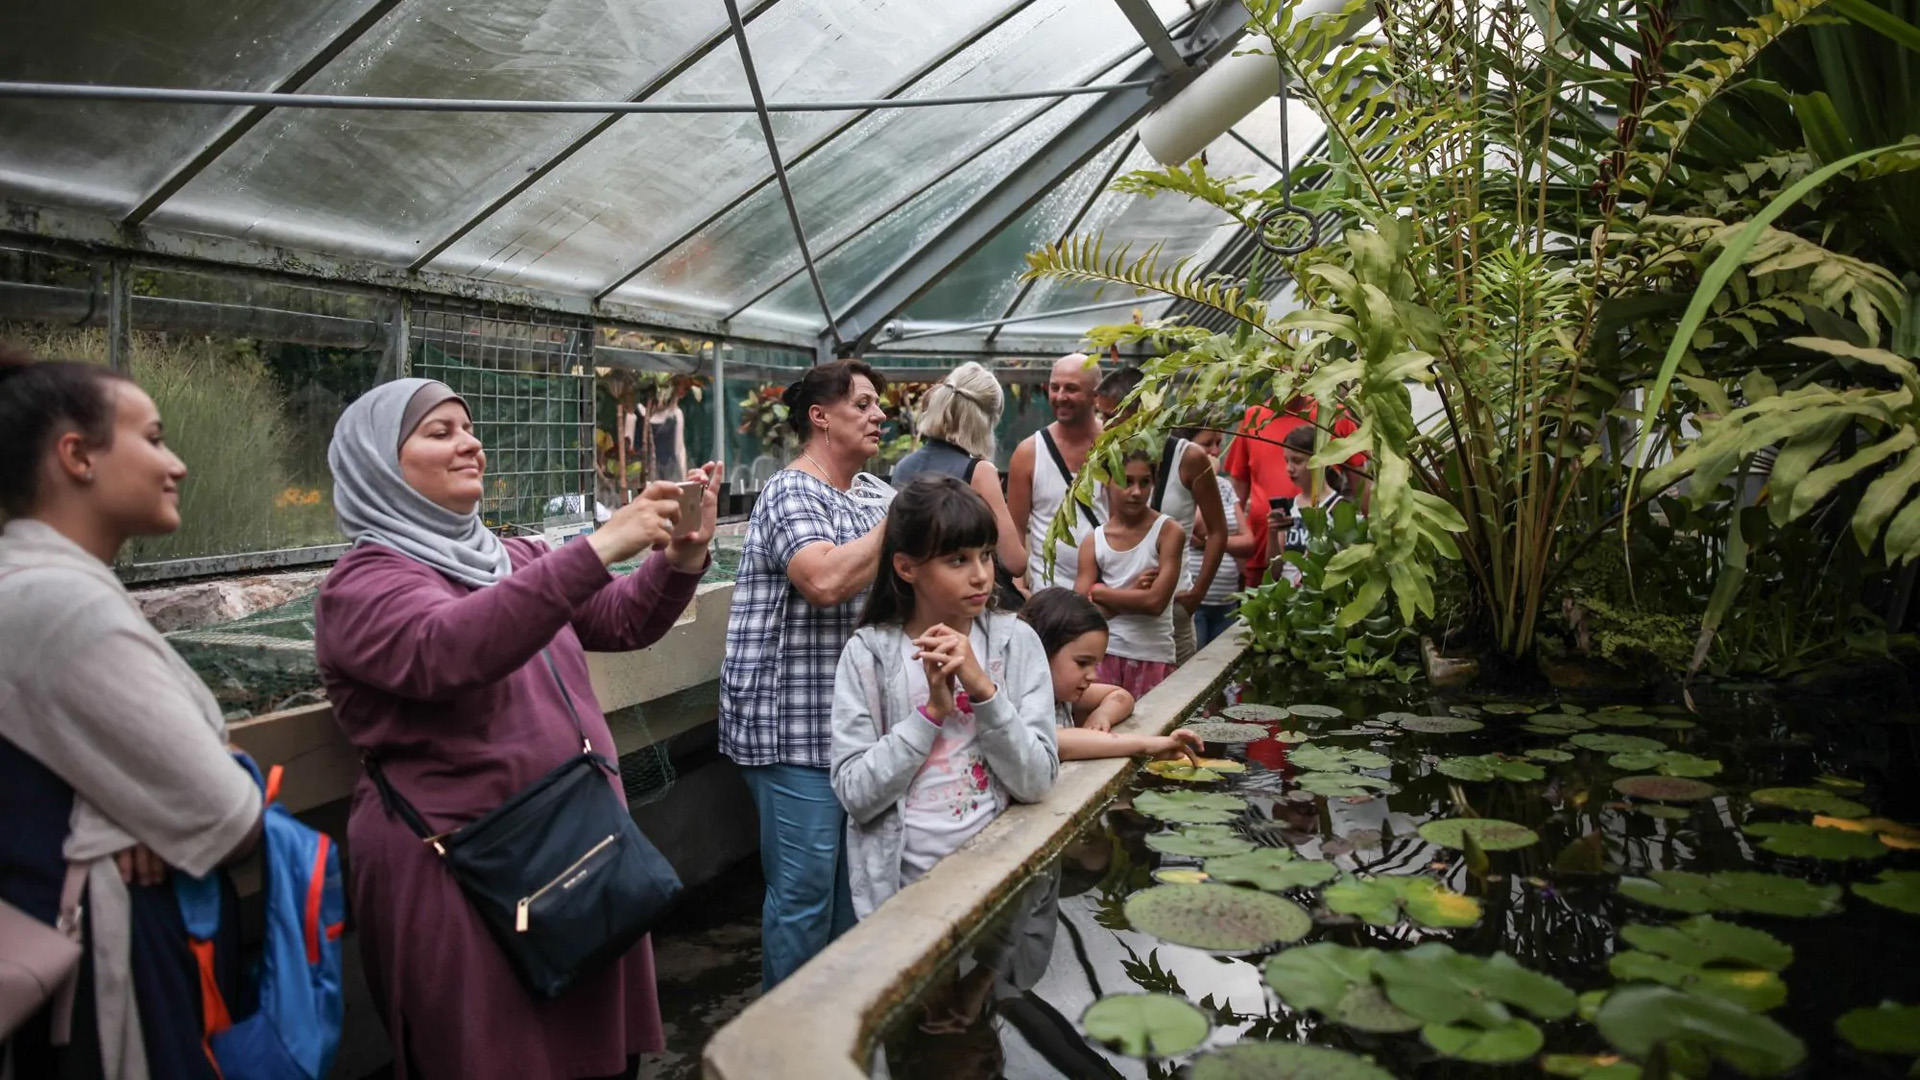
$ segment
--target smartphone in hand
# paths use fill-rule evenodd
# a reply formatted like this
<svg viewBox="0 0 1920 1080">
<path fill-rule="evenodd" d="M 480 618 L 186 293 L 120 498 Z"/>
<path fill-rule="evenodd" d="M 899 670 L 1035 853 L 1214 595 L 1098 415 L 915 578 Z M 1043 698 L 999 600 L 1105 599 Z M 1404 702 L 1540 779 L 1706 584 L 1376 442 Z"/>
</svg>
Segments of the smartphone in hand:
<svg viewBox="0 0 1920 1080">
<path fill-rule="evenodd" d="M 689 533 L 698 529 L 700 525 L 703 498 L 706 485 L 700 481 L 689 480 L 678 483 L 678 501 L 680 512 L 679 526 L 683 533 Z"/>
</svg>

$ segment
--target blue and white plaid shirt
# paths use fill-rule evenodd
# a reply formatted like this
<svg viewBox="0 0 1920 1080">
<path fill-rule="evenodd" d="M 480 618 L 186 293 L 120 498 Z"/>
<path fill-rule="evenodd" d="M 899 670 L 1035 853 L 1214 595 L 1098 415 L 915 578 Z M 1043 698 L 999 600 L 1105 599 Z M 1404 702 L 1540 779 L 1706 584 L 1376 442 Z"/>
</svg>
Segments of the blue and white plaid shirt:
<svg viewBox="0 0 1920 1080">
<path fill-rule="evenodd" d="M 830 721 L 835 673 L 841 652 L 852 635 L 866 595 L 825 610 L 809 605 L 787 578 L 787 565 L 800 550 L 814 543 L 846 544 L 866 535 L 885 515 L 879 506 L 858 502 L 811 474 L 788 469 L 775 473 L 764 485 L 752 513 L 732 601 L 722 669 L 719 719 L 720 751 L 743 767 L 783 763 L 825 768 L 830 764 Z"/>
</svg>

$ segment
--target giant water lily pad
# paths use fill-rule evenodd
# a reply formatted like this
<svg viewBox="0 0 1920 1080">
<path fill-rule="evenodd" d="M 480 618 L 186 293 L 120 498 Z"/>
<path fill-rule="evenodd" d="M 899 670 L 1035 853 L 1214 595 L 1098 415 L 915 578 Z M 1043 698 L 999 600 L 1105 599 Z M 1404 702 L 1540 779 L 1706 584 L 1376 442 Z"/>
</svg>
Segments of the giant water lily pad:
<svg viewBox="0 0 1920 1080">
<path fill-rule="evenodd" d="M 1665 745 L 1657 740 L 1642 736 L 1592 732 L 1582 732 L 1571 737 L 1570 742 L 1579 748 L 1611 754 L 1665 750 Z"/>
<path fill-rule="evenodd" d="M 1899 1004 L 1884 1000 L 1877 1007 L 1853 1009 L 1839 1018 L 1835 1025 L 1836 1032 L 1851 1045 L 1858 1049 L 1874 1053 L 1920 1054 L 1920 1006 Z"/>
<path fill-rule="evenodd" d="M 1920 871 L 1883 870 L 1875 883 L 1855 883 L 1850 887 L 1855 894 L 1875 903 L 1907 914 L 1920 915 Z"/>
<path fill-rule="evenodd" d="M 1872 835 L 1820 827 L 1810 824 L 1770 822 L 1745 825 L 1743 831 L 1752 836 L 1762 838 L 1759 846 L 1764 850 L 1779 855 L 1837 860 L 1878 858 L 1887 854 L 1887 848 Z"/>
<path fill-rule="evenodd" d="M 1497 754 L 1491 754 L 1445 758 L 1435 764 L 1436 771 L 1451 778 L 1472 782 L 1486 782 L 1497 780 L 1524 782 L 1544 779 L 1546 773 L 1538 765 Z"/>
<path fill-rule="evenodd" d="M 1309 741 L 1313 737 L 1305 732 L 1291 730 L 1273 731 L 1269 736 L 1272 741 L 1285 744 L 1297 744 Z"/>
<path fill-rule="evenodd" d="M 1221 793 L 1176 790 L 1172 791 L 1147 791 L 1136 794 L 1133 800 L 1134 809 L 1141 813 L 1164 821 L 1188 824 L 1223 824 L 1231 821 L 1247 808 L 1246 800 L 1237 796 Z"/>
<path fill-rule="evenodd" d="M 1451 734 L 1468 732 L 1482 729 L 1485 725 L 1479 721 L 1465 718 L 1448 716 L 1413 716 L 1401 718 L 1397 722 L 1397 726 L 1408 731 L 1427 734 Z"/>
<path fill-rule="evenodd" d="M 1262 972 L 1267 983 L 1289 1007 L 1318 1012 L 1332 1020 L 1358 1030 L 1380 1033 L 1406 1032 L 1418 1029 L 1423 1023 L 1392 1004 L 1372 981 L 1372 966 L 1379 950 L 1351 948 L 1326 941 L 1283 950 L 1267 961 Z"/>
<path fill-rule="evenodd" d="M 1201 766 L 1196 766 L 1183 759 L 1172 759 L 1147 762 L 1141 770 L 1158 778 L 1181 783 L 1216 783 L 1224 779 L 1221 772 Z"/>
<path fill-rule="evenodd" d="M 1543 1019 L 1558 1019 L 1572 1014 L 1577 1004 L 1574 993 L 1552 977 L 1526 969 L 1505 952 L 1483 957 L 1458 952 L 1444 944 L 1430 942 L 1408 950 L 1382 954 L 1374 963 L 1374 970 L 1395 1005 L 1430 1024 L 1467 1024 L 1492 1030 L 1511 1018 L 1509 1007 L 1521 1009 Z"/>
<path fill-rule="evenodd" d="M 1864 791 L 1865 783 L 1859 780 L 1840 776 L 1833 774 L 1824 774 L 1816 778 L 1815 783 L 1837 791 L 1852 792 Z"/>
<path fill-rule="evenodd" d="M 1713 911 L 1735 911 L 1794 917 L 1811 917 L 1831 914 L 1839 910 L 1840 886 L 1820 885 L 1779 875 L 1733 870 L 1710 875 L 1679 871 L 1654 871 L 1645 878 L 1622 878 L 1619 888 L 1621 894 L 1644 904 L 1695 914 Z"/>
<path fill-rule="evenodd" d="M 1426 822 L 1417 831 L 1423 839 L 1438 846 L 1457 849 L 1465 849 L 1464 835 L 1471 833 L 1478 847 L 1487 851 L 1513 850 L 1529 846 L 1539 841 L 1538 834 L 1525 826 L 1493 818 L 1452 818 Z"/>
<path fill-rule="evenodd" d="M 1860 803 L 1844 798 L 1829 790 L 1811 787 L 1779 787 L 1756 790 L 1748 797 L 1756 804 L 1798 811 L 1810 812 L 1840 818 L 1859 818 L 1867 815 L 1869 809 Z"/>
<path fill-rule="evenodd" d="M 1267 724 L 1287 719 L 1290 714 L 1288 707 L 1253 703 L 1243 703 L 1225 707 L 1220 714 L 1232 720 L 1250 723 Z"/>
<path fill-rule="evenodd" d="M 1144 841 L 1150 849 L 1165 854 L 1204 858 L 1240 854 L 1254 850 L 1257 845 L 1252 841 L 1236 833 L 1230 826 L 1201 824 L 1191 826 L 1175 831 L 1148 834 Z"/>
<path fill-rule="evenodd" d="M 1206 1014 L 1183 998 L 1155 993 L 1112 994 L 1093 1003 L 1082 1016 L 1081 1024 L 1089 1036 L 1121 1054 L 1136 1058 L 1167 1057 L 1183 1053 L 1201 1044 L 1211 1031 L 1211 1024 Z"/>
<path fill-rule="evenodd" d="M 1634 728 L 1655 727 L 1658 722 L 1655 717 L 1642 713 L 1627 711 L 1611 711 L 1603 710 L 1595 717 L 1602 726 L 1614 728 Z"/>
<path fill-rule="evenodd" d="M 1718 775 L 1724 767 L 1720 761 L 1676 751 L 1663 750 L 1620 753 L 1609 757 L 1608 764 L 1612 767 L 1628 771 L 1656 771 L 1665 776 L 1680 777 L 1704 777 Z"/>
<path fill-rule="evenodd" d="M 1653 982 L 1726 1001 L 1750 1012 L 1765 1012 L 1784 1004 L 1787 998 L 1787 987 L 1776 972 L 1754 968 L 1709 968 L 1690 966 L 1641 950 L 1626 950 L 1609 958 L 1609 972 L 1619 980 Z"/>
<path fill-rule="evenodd" d="M 1293 716 L 1311 718 L 1339 718 L 1344 716 L 1344 710 L 1337 707 L 1318 704 L 1290 704 L 1286 710 Z"/>
<path fill-rule="evenodd" d="M 1528 717 L 1525 725 L 1529 728 L 1546 728 L 1558 732 L 1585 732 L 1593 730 L 1599 726 L 1595 721 L 1585 717 L 1562 713 L 1543 713 Z"/>
<path fill-rule="evenodd" d="M 1298 905 L 1273 894 L 1231 886 L 1207 883 L 1194 885 L 1157 885 L 1130 895 L 1123 908 L 1133 928 L 1173 943 L 1219 952 L 1245 952 L 1277 943 L 1297 941 L 1312 929 L 1312 917 Z"/>
<path fill-rule="evenodd" d="M 1719 999 L 1690 994 L 1663 986 L 1638 984 L 1620 988 L 1607 995 L 1594 1017 L 1594 1024 L 1612 1045 L 1631 1056 L 1643 1058 L 1662 1042 L 1680 1042 L 1720 1057 L 1750 1076 L 1775 1076 L 1790 1069 L 1806 1057 L 1804 1043 L 1774 1021 Z"/>
<path fill-rule="evenodd" d="M 1255 742 L 1269 737 L 1270 732 L 1266 727 L 1255 724 L 1209 721 L 1183 725 L 1186 729 L 1192 732 L 1205 743 L 1225 745 Z"/>
<path fill-rule="evenodd" d="M 1883 818 L 1842 818 L 1815 814 L 1811 824 L 1822 827 L 1875 835 L 1887 847 L 1903 850 L 1920 850 L 1920 828 Z"/>
<path fill-rule="evenodd" d="M 1201 869 L 1186 867 L 1162 867 L 1154 870 L 1151 875 L 1154 881 L 1163 884 L 1198 884 L 1211 880 L 1210 876 Z"/>
<path fill-rule="evenodd" d="M 1778 972 L 1789 966 L 1793 959 L 1793 949 L 1765 931 L 1714 919 L 1710 916 L 1698 916 L 1670 926 L 1632 924 L 1620 929 L 1620 936 L 1636 948 L 1689 966 L 1704 967 L 1720 964 L 1732 964 Z"/>
<path fill-rule="evenodd" d="M 1528 704 L 1513 702 L 1484 702 L 1480 706 L 1483 712 L 1494 715 L 1512 716 L 1529 714 L 1536 711 L 1536 707 Z"/>
<path fill-rule="evenodd" d="M 1544 1044 L 1544 1036 L 1537 1026 L 1522 1018 L 1514 1017 L 1501 1024 L 1486 1028 L 1468 1025 L 1428 1024 L 1422 1028 L 1422 1040 L 1445 1057 L 1482 1064 L 1507 1064 L 1525 1060 L 1538 1053 Z"/>
<path fill-rule="evenodd" d="M 1362 749 L 1345 749 L 1316 745 L 1312 745 L 1290 752 L 1289 762 L 1300 769 L 1315 771 L 1350 771 L 1388 767 L 1392 761 L 1385 755 L 1374 751 Z"/>
<path fill-rule="evenodd" d="M 1338 1050 L 1286 1042 L 1241 1042 L 1200 1056 L 1192 1063 L 1191 1080 L 1393 1080 L 1392 1074 L 1361 1057 Z"/>
<path fill-rule="evenodd" d="M 1431 878 L 1420 876 L 1384 876 L 1347 879 L 1328 887 L 1322 894 L 1322 901 L 1334 912 L 1356 916 L 1374 925 L 1386 926 L 1397 925 L 1404 911 L 1407 918 L 1420 925 L 1435 928 L 1455 928 L 1473 926 L 1481 918 L 1481 906 L 1477 900 L 1452 890 Z"/>
<path fill-rule="evenodd" d="M 1699 780 L 1677 777 L 1636 775 L 1616 779 L 1612 785 L 1614 789 L 1631 798 L 1672 802 L 1683 801 L 1694 801 L 1711 797 L 1718 793 L 1718 789 L 1712 785 Z"/>
<path fill-rule="evenodd" d="M 1326 797 L 1358 797 L 1379 794 L 1390 794 L 1400 791 L 1399 786 L 1384 779 L 1363 774 L 1342 772 L 1309 772 L 1299 777 L 1295 784 L 1299 790 Z"/>
<path fill-rule="evenodd" d="M 1530 759 L 1550 763 L 1564 763 L 1574 760 L 1575 755 L 1567 751 L 1553 748 L 1534 748 L 1526 751 L 1525 756 Z"/>
<path fill-rule="evenodd" d="M 1547 1054 L 1540 1059 L 1540 1068 L 1546 1075 L 1574 1080 L 1641 1080 L 1642 1070 L 1638 1065 L 1624 1060 L 1617 1054 L 1601 1055 Z"/>
<path fill-rule="evenodd" d="M 1338 868 L 1327 862 L 1297 859 L 1288 850 L 1268 848 L 1237 855 L 1210 859 L 1205 865 L 1206 873 L 1218 881 L 1253 885 L 1264 890 L 1278 892 L 1293 888 L 1317 886 L 1338 877 Z"/>
</svg>

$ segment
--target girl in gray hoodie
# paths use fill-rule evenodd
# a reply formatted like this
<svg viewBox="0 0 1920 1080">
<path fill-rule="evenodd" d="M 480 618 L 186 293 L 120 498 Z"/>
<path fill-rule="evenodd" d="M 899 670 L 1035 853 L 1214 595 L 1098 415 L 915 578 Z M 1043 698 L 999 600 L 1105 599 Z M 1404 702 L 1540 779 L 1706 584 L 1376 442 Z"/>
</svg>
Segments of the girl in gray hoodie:
<svg viewBox="0 0 1920 1080">
<path fill-rule="evenodd" d="M 994 587 L 995 518 L 983 499 L 955 477 L 918 479 L 901 491 L 889 507 L 878 573 L 858 629 L 843 651 L 837 669 L 831 718 L 831 782 L 848 815 L 849 876 L 854 909 L 861 919 L 986 825 L 1012 801 L 1035 802 L 1049 792 L 1058 771 L 1054 694 L 1047 656 L 1035 632 L 1013 615 L 989 610 Z"/>
</svg>

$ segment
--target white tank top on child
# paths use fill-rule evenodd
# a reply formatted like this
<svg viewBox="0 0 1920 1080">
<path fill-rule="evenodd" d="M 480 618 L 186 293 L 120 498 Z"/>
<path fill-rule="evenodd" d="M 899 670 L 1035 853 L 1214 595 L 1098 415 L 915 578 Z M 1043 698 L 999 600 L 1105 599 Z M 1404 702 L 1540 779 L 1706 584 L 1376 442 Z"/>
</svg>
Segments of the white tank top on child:
<svg viewBox="0 0 1920 1080">
<path fill-rule="evenodd" d="M 1241 589 L 1241 560 L 1227 552 L 1222 558 L 1208 592 L 1202 602 L 1208 604 L 1230 603 L 1231 596 Z M 1236 532 L 1239 526 L 1239 516 L 1236 494 L 1229 481 L 1223 477 L 1216 477 L 1228 536 Z M 1185 584 L 1190 588 L 1204 561 L 1204 551 L 1189 544 L 1186 549 L 1186 562 Z"/>
<path fill-rule="evenodd" d="M 1062 543 L 1053 549 L 1054 562 L 1051 576 L 1046 573 L 1046 538 L 1063 503 L 1073 478 L 1051 452 L 1044 430 L 1031 436 L 1035 456 L 1028 527 L 1029 567 L 1028 579 L 1035 590 L 1054 586 L 1072 589 L 1077 582 L 1079 547 L 1108 515 L 1105 486 L 1096 487 L 1093 497 L 1096 521 L 1090 519 L 1085 507 L 1080 507 L 1072 533 L 1075 547 Z"/>
<path fill-rule="evenodd" d="M 984 756 L 978 747 L 976 721 L 969 707 L 942 722 L 935 744 L 911 782 L 901 807 L 903 831 L 902 885 L 913 881 L 983 828 L 998 814 L 998 801 Z M 903 647 L 909 683 L 909 699 L 917 707 L 925 705 L 930 695 L 923 664 L 914 658 L 915 648 L 909 640 Z M 969 635 L 976 657 L 988 656 L 988 642 L 978 620 Z M 989 673 L 998 684 L 1003 676 L 997 663 Z M 956 690 L 957 700 L 964 700 L 964 693 Z"/>
<path fill-rule="evenodd" d="M 1197 502 L 1180 475 L 1181 466 L 1188 448 L 1193 444 L 1188 439 L 1171 439 L 1172 447 L 1165 451 L 1171 459 L 1171 465 L 1163 463 L 1160 467 L 1166 469 L 1166 482 L 1158 508 L 1160 512 L 1179 524 L 1187 537 L 1192 535 L 1197 514 Z M 1184 592 L 1192 587 L 1198 566 L 1197 562 L 1190 567 L 1183 563 L 1181 581 L 1177 591 Z"/>
<path fill-rule="evenodd" d="M 1171 663 L 1175 661 L 1172 614 L 1170 606 L 1156 615 L 1128 613 L 1116 614 L 1109 618 L 1109 654 L 1128 659 Z M 1159 513 L 1143 539 L 1132 548 L 1122 551 L 1109 545 L 1104 527 L 1094 532 L 1094 546 L 1100 581 L 1113 588 L 1126 588 L 1143 573 L 1159 567 L 1159 546 L 1161 533 L 1171 519 Z M 1181 565 L 1160 568 L 1169 573 L 1181 573 Z"/>
</svg>

